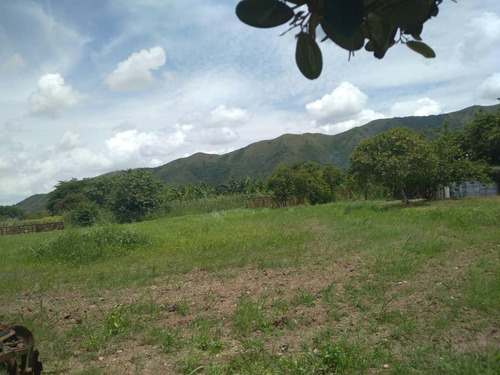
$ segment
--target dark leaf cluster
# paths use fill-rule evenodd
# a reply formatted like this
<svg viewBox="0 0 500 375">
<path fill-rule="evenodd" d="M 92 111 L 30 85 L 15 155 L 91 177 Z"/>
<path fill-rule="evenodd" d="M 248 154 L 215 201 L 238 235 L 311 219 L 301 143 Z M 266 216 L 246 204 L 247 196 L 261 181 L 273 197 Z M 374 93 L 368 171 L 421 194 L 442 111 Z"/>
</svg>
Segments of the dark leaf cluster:
<svg viewBox="0 0 500 375">
<path fill-rule="evenodd" d="M 424 23 L 432 17 L 437 16 L 442 0 L 241 0 L 236 7 L 236 15 L 243 22 L 253 27 L 268 28 L 289 24 L 290 29 L 298 29 L 295 58 L 298 68 L 306 78 L 315 79 L 320 76 L 323 65 L 322 53 L 316 40 L 318 27 L 324 36 L 321 41 L 330 40 L 351 54 L 363 48 L 381 60 L 390 48 L 398 42 L 405 44 L 412 50 L 427 58 L 434 58 L 435 54 L 431 47 L 422 42 L 421 35 Z"/>
</svg>

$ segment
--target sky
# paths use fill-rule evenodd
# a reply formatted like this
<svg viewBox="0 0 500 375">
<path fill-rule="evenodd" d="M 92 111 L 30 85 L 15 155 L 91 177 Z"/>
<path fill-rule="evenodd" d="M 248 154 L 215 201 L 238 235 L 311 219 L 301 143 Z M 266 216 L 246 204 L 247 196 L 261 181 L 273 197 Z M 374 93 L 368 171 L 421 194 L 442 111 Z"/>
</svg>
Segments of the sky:
<svg viewBox="0 0 500 375">
<path fill-rule="evenodd" d="M 321 77 L 311 81 L 301 75 L 295 64 L 295 30 L 281 35 L 288 27 L 257 29 L 241 23 L 235 15 L 235 0 L 0 0 L 0 205 L 14 204 L 32 195 L 51 191 L 59 181 L 92 177 L 111 171 L 140 167 L 155 167 L 198 152 L 224 154 L 261 140 L 272 139 L 286 133 L 311 133 L 336 134 L 378 118 L 431 115 L 450 112 L 474 105 L 494 105 L 500 95 L 500 4 L 498 0 L 443 0 L 438 17 L 425 22 L 422 37 L 437 53 L 436 59 L 426 59 L 401 44 L 391 47 L 382 61 L 362 49 L 353 56 L 329 41 L 321 43 L 324 65 Z"/>
</svg>

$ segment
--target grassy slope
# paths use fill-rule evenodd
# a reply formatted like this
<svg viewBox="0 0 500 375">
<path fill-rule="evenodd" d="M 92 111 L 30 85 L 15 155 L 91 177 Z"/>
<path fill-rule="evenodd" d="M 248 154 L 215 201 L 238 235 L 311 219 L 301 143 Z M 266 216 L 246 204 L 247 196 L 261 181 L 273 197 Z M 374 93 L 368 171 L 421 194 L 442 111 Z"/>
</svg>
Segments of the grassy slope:
<svg viewBox="0 0 500 375">
<path fill-rule="evenodd" d="M 419 204 L 407 209 L 399 205 L 379 202 L 350 202 L 311 207 L 297 207 L 274 210 L 240 210 L 159 220 L 127 226 L 148 236 L 150 244 L 94 263 L 76 265 L 33 261 L 27 247 L 49 241 L 63 233 L 51 233 L 0 237 L 0 290 L 3 302 L 0 308 L 0 320 L 27 325 L 35 333 L 46 369 L 55 373 L 86 374 L 129 373 L 281 374 L 366 373 L 404 373 L 494 374 L 500 370 L 500 266 L 500 197 Z"/>
</svg>

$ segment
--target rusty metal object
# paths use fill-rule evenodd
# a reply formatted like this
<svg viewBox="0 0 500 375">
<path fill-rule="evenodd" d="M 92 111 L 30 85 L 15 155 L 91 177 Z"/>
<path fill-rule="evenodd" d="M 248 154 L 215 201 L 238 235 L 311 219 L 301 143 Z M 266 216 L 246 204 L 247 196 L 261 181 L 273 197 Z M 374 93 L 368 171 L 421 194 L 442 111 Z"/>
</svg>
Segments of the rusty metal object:
<svg viewBox="0 0 500 375">
<path fill-rule="evenodd" d="M 8 325 L 0 322 L 0 364 L 4 364 L 8 367 L 6 375 L 23 375 L 27 374 L 40 375 L 43 369 L 42 363 L 38 361 L 39 351 L 34 349 L 34 339 L 32 333 L 26 328 L 22 326 Z"/>
</svg>

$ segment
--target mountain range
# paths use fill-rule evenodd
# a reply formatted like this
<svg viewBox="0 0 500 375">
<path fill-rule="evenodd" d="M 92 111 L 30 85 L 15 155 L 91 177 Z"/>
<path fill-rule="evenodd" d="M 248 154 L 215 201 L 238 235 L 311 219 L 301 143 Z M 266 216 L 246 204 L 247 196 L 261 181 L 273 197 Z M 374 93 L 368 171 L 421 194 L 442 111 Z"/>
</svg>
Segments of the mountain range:
<svg viewBox="0 0 500 375">
<path fill-rule="evenodd" d="M 331 163 L 342 168 L 348 167 L 349 156 L 359 142 L 393 127 L 404 126 L 419 131 L 430 131 L 439 127 L 447 121 L 451 129 L 459 128 L 471 120 L 476 111 L 493 112 L 500 110 L 500 105 L 493 106 L 474 106 L 458 111 L 439 115 L 390 118 L 375 120 L 367 124 L 336 135 L 314 134 L 285 134 L 275 139 L 256 142 L 238 150 L 222 155 L 196 153 L 188 157 L 175 160 L 159 167 L 149 168 L 155 176 L 171 187 L 204 183 L 215 186 L 227 183 L 231 177 L 236 179 L 247 176 L 260 180 L 264 179 L 280 164 L 290 165 L 306 161 L 316 162 L 320 164 Z M 48 194 L 37 194 L 22 201 L 15 205 L 29 213 L 43 210 Z"/>
</svg>

